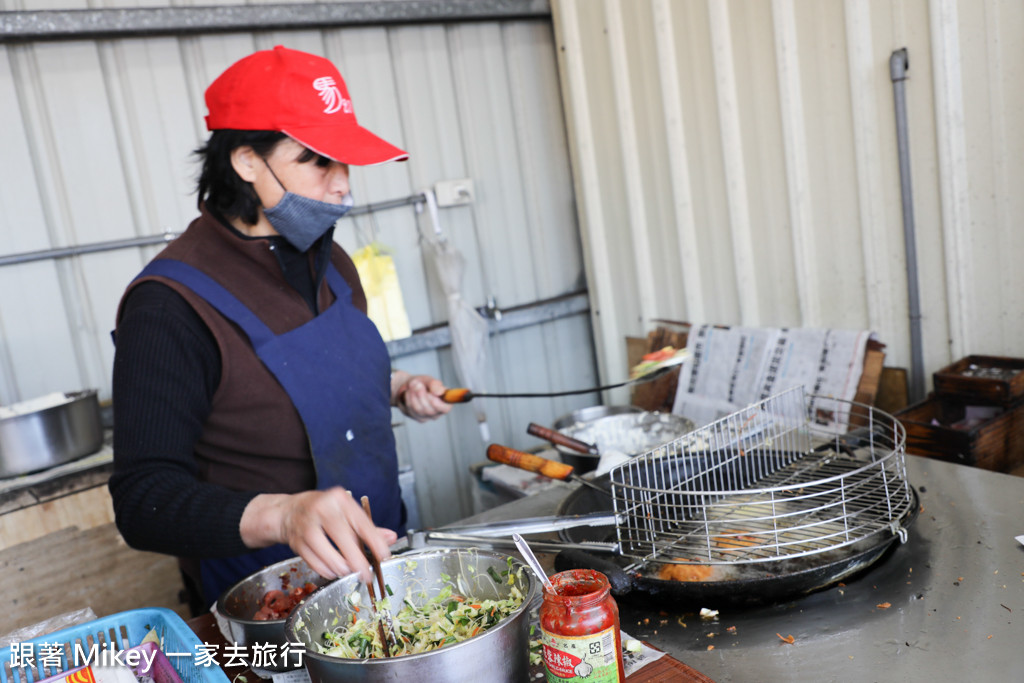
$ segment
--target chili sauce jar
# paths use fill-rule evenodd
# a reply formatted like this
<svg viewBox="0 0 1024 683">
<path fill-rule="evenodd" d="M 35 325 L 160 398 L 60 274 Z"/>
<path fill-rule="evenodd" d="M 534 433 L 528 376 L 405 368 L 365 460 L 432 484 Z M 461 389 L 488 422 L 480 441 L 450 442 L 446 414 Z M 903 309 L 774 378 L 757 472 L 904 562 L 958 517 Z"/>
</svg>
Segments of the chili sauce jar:
<svg viewBox="0 0 1024 683">
<path fill-rule="evenodd" d="M 610 592 L 610 585 L 606 576 L 599 572 L 587 569 L 575 569 L 558 573 L 550 577 L 554 593 L 545 588 L 540 613 L 542 655 L 548 683 L 624 683 L 625 677 L 621 647 L 621 637 L 618 607 Z"/>
</svg>

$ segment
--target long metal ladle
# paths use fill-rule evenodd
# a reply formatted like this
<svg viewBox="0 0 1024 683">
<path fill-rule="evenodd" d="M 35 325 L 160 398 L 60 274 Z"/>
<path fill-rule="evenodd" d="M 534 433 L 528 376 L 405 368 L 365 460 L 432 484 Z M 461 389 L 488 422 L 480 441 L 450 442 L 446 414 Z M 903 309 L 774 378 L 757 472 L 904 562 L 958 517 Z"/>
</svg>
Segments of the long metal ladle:
<svg viewBox="0 0 1024 683">
<path fill-rule="evenodd" d="M 528 564 L 542 581 L 546 590 L 552 594 L 557 594 L 546 573 L 527 543 L 518 533 L 511 535 L 516 546 Z"/>
<path fill-rule="evenodd" d="M 644 373 L 619 383 L 584 389 L 553 392 L 521 393 L 476 393 L 467 388 L 448 388 L 441 397 L 444 401 L 451 404 L 468 402 L 475 398 L 485 397 L 490 398 L 528 398 L 551 397 L 596 393 L 618 388 L 636 383 L 652 381 L 665 374 L 674 367 L 680 364 L 687 358 L 687 354 L 680 354 L 648 368 Z"/>
</svg>

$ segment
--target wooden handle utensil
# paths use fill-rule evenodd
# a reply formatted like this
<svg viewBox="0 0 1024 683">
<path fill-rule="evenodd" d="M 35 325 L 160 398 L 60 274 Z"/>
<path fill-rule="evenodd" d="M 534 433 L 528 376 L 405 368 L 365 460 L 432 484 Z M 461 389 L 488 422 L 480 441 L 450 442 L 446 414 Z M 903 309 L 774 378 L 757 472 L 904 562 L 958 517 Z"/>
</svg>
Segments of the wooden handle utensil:
<svg viewBox="0 0 1024 683">
<path fill-rule="evenodd" d="M 575 481 L 606 495 L 610 495 L 610 491 L 585 478 L 575 474 L 573 466 L 492 443 L 487 450 L 487 456 L 489 460 L 539 474 L 546 477 L 563 481 Z"/>
<path fill-rule="evenodd" d="M 367 587 L 373 612 L 377 617 L 377 629 L 382 645 L 385 657 L 390 657 L 391 640 L 387 637 L 391 630 L 390 613 L 386 612 L 382 615 L 378 613 L 376 596 L 372 581 Z M 386 590 L 380 563 L 375 554 L 367 547 L 367 554 L 373 568 L 380 594 L 382 600 L 386 594 Z M 362 508 L 372 522 L 372 515 L 368 497 L 364 495 L 361 499 Z M 384 624 L 384 620 L 388 620 L 388 628 Z"/>
<path fill-rule="evenodd" d="M 583 453 L 593 455 L 600 455 L 596 445 L 587 443 L 562 433 L 535 423 L 530 423 L 527 430 L 529 434 L 546 440 L 554 444 L 558 445 Z"/>
<path fill-rule="evenodd" d="M 553 479 L 566 480 L 573 476 L 574 470 L 572 466 L 496 444 L 491 444 L 486 451 L 488 459 L 498 463 L 509 465 L 527 471 L 534 472 Z"/>
<path fill-rule="evenodd" d="M 445 390 L 441 397 L 448 404 L 465 403 L 479 397 L 496 398 L 544 398 L 597 393 L 622 387 L 636 383 L 652 381 L 673 369 L 685 359 L 687 353 L 683 350 L 673 357 L 659 362 L 650 362 L 642 367 L 634 368 L 635 374 L 625 381 L 607 385 L 588 388 L 563 391 L 513 393 L 476 393 L 467 388 L 452 388 Z"/>
<path fill-rule="evenodd" d="M 472 392 L 467 388 L 449 388 L 451 389 L 446 389 L 442 396 L 443 401 L 450 404 L 469 402 L 473 397 Z"/>
</svg>

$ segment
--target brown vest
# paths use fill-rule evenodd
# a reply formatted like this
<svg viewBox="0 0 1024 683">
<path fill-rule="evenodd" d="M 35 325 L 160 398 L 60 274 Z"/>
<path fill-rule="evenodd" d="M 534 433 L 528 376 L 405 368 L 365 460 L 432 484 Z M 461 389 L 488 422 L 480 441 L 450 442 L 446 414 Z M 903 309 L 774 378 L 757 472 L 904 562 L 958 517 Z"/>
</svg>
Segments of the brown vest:
<svg viewBox="0 0 1024 683">
<path fill-rule="evenodd" d="M 315 470 L 303 424 L 288 395 L 256 355 L 245 335 L 204 300 L 178 282 L 159 277 L 146 277 L 132 284 L 154 278 L 175 290 L 191 305 L 216 338 L 222 363 L 221 380 L 213 398 L 212 411 L 194 448 L 200 479 L 235 490 L 274 493 L 293 493 L 316 488 Z M 260 318 L 277 335 L 311 321 L 312 313 L 301 295 L 287 283 L 275 256 L 270 249 L 270 239 L 244 239 L 205 212 L 155 258 L 174 258 L 195 267 L 225 287 Z M 340 246 L 334 244 L 330 260 L 351 287 L 353 305 L 366 312 L 366 300 L 353 262 Z M 319 310 L 324 310 L 335 300 L 325 281 L 318 291 Z"/>
</svg>

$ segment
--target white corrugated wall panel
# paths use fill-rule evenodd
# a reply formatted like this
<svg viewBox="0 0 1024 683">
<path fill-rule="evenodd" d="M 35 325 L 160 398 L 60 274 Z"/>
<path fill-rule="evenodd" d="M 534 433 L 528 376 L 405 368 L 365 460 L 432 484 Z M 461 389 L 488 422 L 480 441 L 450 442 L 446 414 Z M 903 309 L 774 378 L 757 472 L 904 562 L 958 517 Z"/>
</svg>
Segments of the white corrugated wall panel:
<svg viewBox="0 0 1024 683">
<path fill-rule="evenodd" d="M 586 288 L 551 23 L 521 20 L 191 36 L 15 43 L 0 45 L 0 138 L 6 162 L 0 170 L 0 256 L 183 230 L 195 214 L 193 149 L 205 139 L 203 89 L 229 64 L 250 52 L 280 43 L 325 55 L 340 66 L 363 124 L 411 151 L 408 163 L 351 169 L 357 205 L 406 197 L 445 179 L 473 178 L 476 196 L 472 205 L 440 210 L 442 231 L 467 258 L 463 295 L 475 307 L 492 299 L 506 310 Z M 0 267 L 0 404 L 27 399 L 51 391 L 96 387 L 108 399 L 113 348 L 108 337 L 121 291 L 158 248 L 145 247 Z M 556 399 L 488 400 L 454 408 L 449 418 L 425 424 L 412 423 L 396 413 L 400 459 L 414 466 L 422 523 L 436 526 L 473 513 L 469 466 L 485 459 L 473 407 L 485 407 L 493 440 L 524 449 L 539 443 L 524 432 L 529 421 L 551 424 L 559 415 L 599 401 L 594 394 Z M 532 392 L 592 387 L 596 377 L 589 317 L 585 313 L 492 337 L 486 390 Z M 433 229 L 428 216 L 409 207 L 346 218 L 339 225 L 336 238 L 350 251 L 376 240 L 392 250 L 413 329 L 444 323 L 448 312 L 433 267 L 420 247 L 420 232 Z M 457 384 L 448 348 L 399 358 L 396 367 L 441 376 L 450 386 Z M 0 8 L 29 10 L 86 6 L 7 2 Z"/>
<path fill-rule="evenodd" d="M 1011 0 L 929 0 L 724 2 L 719 0 L 554 0 L 552 5 L 578 203 L 601 371 L 606 378 L 621 373 L 625 335 L 644 335 L 652 317 L 726 324 L 872 329 L 887 346 L 888 364 L 908 367 L 912 356 L 890 56 L 904 46 L 909 54 L 907 93 L 926 382 L 942 366 L 968 353 L 1022 356 L 1024 276 L 1016 265 L 1024 255 L 1024 240 L 1016 226 L 1024 216 L 1020 185 L 1024 155 L 1022 74 L 1024 7 Z"/>
</svg>

